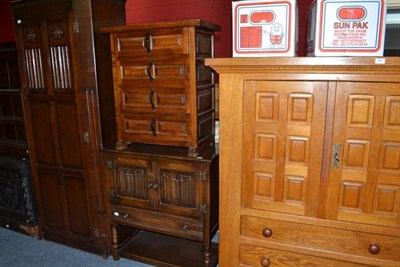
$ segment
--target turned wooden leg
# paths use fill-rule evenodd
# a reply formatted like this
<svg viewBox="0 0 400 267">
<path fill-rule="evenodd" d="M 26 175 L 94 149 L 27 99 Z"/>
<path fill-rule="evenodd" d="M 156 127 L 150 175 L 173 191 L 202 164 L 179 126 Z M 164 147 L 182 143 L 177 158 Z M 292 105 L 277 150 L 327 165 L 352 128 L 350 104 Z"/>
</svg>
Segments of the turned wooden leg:
<svg viewBox="0 0 400 267">
<path fill-rule="evenodd" d="M 119 260 L 120 258 L 118 251 L 118 236 L 117 229 L 117 225 L 113 225 L 112 228 L 112 255 L 114 260 Z"/>
<path fill-rule="evenodd" d="M 209 266 L 210 264 L 210 247 L 204 247 L 204 266 Z"/>
</svg>

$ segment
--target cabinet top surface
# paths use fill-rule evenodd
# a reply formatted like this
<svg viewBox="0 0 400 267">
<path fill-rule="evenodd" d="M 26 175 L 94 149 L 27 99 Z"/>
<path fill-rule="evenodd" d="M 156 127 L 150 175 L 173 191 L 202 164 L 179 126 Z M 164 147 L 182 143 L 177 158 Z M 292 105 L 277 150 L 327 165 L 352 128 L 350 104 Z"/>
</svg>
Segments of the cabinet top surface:
<svg viewBox="0 0 400 267">
<path fill-rule="evenodd" d="M 198 19 L 191 19 L 189 20 L 172 21 L 162 22 L 152 22 L 137 24 L 128 25 L 112 27 L 102 28 L 100 32 L 107 33 L 121 33 L 126 32 L 143 30 L 160 29 L 170 28 L 189 27 L 198 27 L 209 30 L 214 31 L 220 31 L 220 26 L 216 24 L 206 21 Z"/>
<path fill-rule="evenodd" d="M 342 71 L 358 69 L 358 70 L 379 69 L 391 70 L 397 73 L 400 72 L 400 57 L 273 57 L 268 58 L 220 58 L 206 59 L 205 64 L 211 67 L 220 73 L 232 73 L 238 70 L 247 70 L 250 72 L 256 72 L 270 69 L 281 70 L 292 69 L 307 70 L 311 70 L 314 72 L 326 72 L 327 70 L 338 69 Z"/>
</svg>

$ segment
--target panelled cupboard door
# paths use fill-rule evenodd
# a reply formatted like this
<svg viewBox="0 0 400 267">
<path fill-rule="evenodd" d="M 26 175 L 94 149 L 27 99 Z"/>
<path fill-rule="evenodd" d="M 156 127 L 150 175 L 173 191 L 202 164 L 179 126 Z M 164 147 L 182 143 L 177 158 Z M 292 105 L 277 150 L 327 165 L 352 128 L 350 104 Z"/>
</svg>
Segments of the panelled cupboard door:
<svg viewBox="0 0 400 267">
<path fill-rule="evenodd" d="M 205 178 L 206 173 L 198 165 L 200 164 L 193 164 L 188 162 L 180 163 L 169 162 L 160 160 L 156 162 L 156 173 L 159 184 L 154 186 L 159 188 L 159 198 L 156 205 L 159 210 L 172 214 L 187 216 L 196 218 L 200 218 L 202 214 L 200 210 L 200 205 L 203 200 L 203 181 L 202 174 Z"/>
<path fill-rule="evenodd" d="M 115 167 L 106 171 L 112 171 L 115 173 L 110 176 L 113 181 L 112 203 L 117 204 L 145 208 L 154 208 L 154 204 L 152 198 L 152 191 L 149 190 L 153 187 L 152 162 L 144 159 L 129 158 L 123 157 L 118 157 L 115 161 Z M 111 163 L 111 160 L 106 161 Z"/>
<path fill-rule="evenodd" d="M 335 109 L 334 126 L 331 157 L 332 161 L 330 165 L 327 218 L 393 227 L 400 227 L 400 94 L 400 84 L 383 83 L 339 82 L 337 87 Z"/>
<path fill-rule="evenodd" d="M 45 234 L 45 238 L 58 240 L 67 237 L 72 240 L 91 244 L 91 221 L 90 214 L 88 182 L 85 177 L 85 164 L 83 159 L 82 118 L 74 82 L 73 60 L 70 42 L 71 38 L 68 25 L 72 25 L 71 15 L 66 11 L 69 7 L 66 1 L 60 10 L 54 9 L 52 14 L 46 13 L 41 15 L 21 17 L 18 27 L 18 43 L 23 53 L 22 75 L 24 94 L 24 106 L 28 132 L 29 145 L 34 173 L 33 177 L 38 194 L 41 217 L 41 223 Z"/>
<path fill-rule="evenodd" d="M 269 81 L 244 81 L 244 127 L 246 131 L 243 148 L 244 152 L 243 159 L 242 198 L 246 207 L 301 215 L 316 216 L 318 200 L 325 123 L 327 88 L 327 82 L 299 82 Z"/>
</svg>

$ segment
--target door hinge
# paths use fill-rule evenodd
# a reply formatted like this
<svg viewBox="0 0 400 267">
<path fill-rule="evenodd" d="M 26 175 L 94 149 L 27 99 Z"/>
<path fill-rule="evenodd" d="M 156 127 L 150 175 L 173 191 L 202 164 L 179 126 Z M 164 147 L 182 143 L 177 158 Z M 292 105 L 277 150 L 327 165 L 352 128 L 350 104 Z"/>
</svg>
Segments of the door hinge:
<svg viewBox="0 0 400 267">
<path fill-rule="evenodd" d="M 77 22 L 73 22 L 72 25 L 73 34 L 74 33 L 79 33 L 79 24 Z"/>
<path fill-rule="evenodd" d="M 99 232 L 98 228 L 94 228 L 94 232 L 93 233 L 96 238 L 99 238 Z"/>
<path fill-rule="evenodd" d="M 199 172 L 200 176 L 200 181 L 206 181 L 207 179 L 207 172 L 203 171 L 201 171 Z"/>
<path fill-rule="evenodd" d="M 113 169 L 113 161 L 111 160 L 106 160 L 106 162 L 107 168 L 112 169 Z"/>
<path fill-rule="evenodd" d="M 89 143 L 89 133 L 87 132 L 83 132 L 83 139 L 85 143 Z"/>
<path fill-rule="evenodd" d="M 207 205 L 203 203 L 201 204 L 200 205 L 200 212 L 204 214 L 207 213 Z"/>
</svg>

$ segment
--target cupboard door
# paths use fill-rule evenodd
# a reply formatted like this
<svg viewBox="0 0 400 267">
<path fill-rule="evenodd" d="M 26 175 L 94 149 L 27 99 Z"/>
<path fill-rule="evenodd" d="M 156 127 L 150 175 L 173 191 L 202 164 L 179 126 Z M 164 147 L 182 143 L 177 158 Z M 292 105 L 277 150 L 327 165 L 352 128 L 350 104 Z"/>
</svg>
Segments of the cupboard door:
<svg viewBox="0 0 400 267">
<path fill-rule="evenodd" d="M 311 82 L 252 81 L 247 81 L 244 85 L 244 128 L 246 132 L 244 136 L 244 142 L 242 196 L 245 206 L 252 208 L 276 211 L 311 216 L 317 216 L 317 210 L 322 157 L 326 107 L 327 83 Z"/>
<path fill-rule="evenodd" d="M 28 15 L 33 10 L 19 10 L 16 16 L 20 18 L 18 43 L 22 56 L 22 71 L 21 76 L 24 93 L 24 106 L 32 165 L 34 181 L 38 194 L 41 217 L 41 223 L 47 239 L 59 240 L 64 238 L 82 243 L 89 244 L 93 242 L 91 238 L 92 219 L 90 215 L 90 187 L 87 179 L 84 159 L 83 155 L 84 151 L 82 134 L 83 130 L 82 114 L 80 110 L 79 98 L 75 96 L 76 90 L 74 80 L 73 56 L 70 42 L 71 38 L 68 25 L 72 25 L 72 16 L 67 12 L 69 3 L 67 1 L 58 8 L 54 8 L 53 12 L 35 16 Z"/>
<path fill-rule="evenodd" d="M 400 84 L 379 83 L 343 82 L 337 85 L 336 99 L 331 158 L 332 162 L 330 168 L 327 214 L 328 218 L 387 226 L 400 227 L 399 221 L 400 217 Z M 336 146 L 336 151 L 332 148 Z"/>
<path fill-rule="evenodd" d="M 153 189 L 157 190 L 159 198 L 156 202 L 156 208 L 169 213 L 184 216 L 190 216 L 196 218 L 200 217 L 201 213 L 201 206 L 203 199 L 203 188 L 201 175 L 206 175 L 204 170 L 199 166 L 188 163 L 180 163 L 157 161 L 156 164 L 155 172 L 157 179 L 157 184 L 154 185 Z"/>
<path fill-rule="evenodd" d="M 112 202 L 115 204 L 143 208 L 153 208 L 154 204 L 152 198 L 152 189 L 155 183 L 152 177 L 152 164 L 150 161 L 138 158 L 130 158 L 118 157 L 115 161 L 115 167 L 113 168 L 114 174 L 111 176 L 113 185 Z"/>
</svg>

